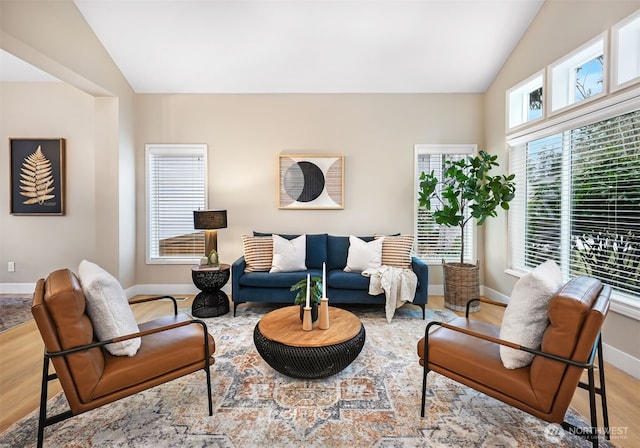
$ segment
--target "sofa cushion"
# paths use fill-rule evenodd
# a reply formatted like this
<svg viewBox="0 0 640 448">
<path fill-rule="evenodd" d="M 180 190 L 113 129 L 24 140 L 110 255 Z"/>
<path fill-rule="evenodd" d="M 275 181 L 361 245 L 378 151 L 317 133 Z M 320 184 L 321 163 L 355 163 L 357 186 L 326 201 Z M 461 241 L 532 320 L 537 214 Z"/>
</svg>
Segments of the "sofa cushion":
<svg viewBox="0 0 640 448">
<path fill-rule="evenodd" d="M 549 259 L 518 280 L 514 287 L 508 304 L 505 310 L 500 332 L 501 339 L 534 349 L 540 349 L 542 337 L 549 323 L 548 314 L 548 304 L 555 293 L 562 285 L 562 273 L 554 261 Z M 504 367 L 508 369 L 514 369 L 526 366 L 532 362 L 534 355 L 526 352 L 500 345 L 500 354 Z"/>
<path fill-rule="evenodd" d="M 306 255 L 305 264 L 308 269 L 314 269 L 321 268 L 323 262 L 327 261 L 327 234 L 306 234 Z M 282 237 L 290 240 L 301 235 L 285 234 L 277 234 Z M 270 236 L 274 234 L 268 233 L 253 231 L 254 236 Z"/>
<path fill-rule="evenodd" d="M 414 241 L 414 235 L 394 235 L 392 236 L 385 236 L 382 245 L 382 265 L 390 266 L 408 269 L 411 268 L 411 257 Z M 383 236 L 376 235 L 376 238 L 380 238 Z"/>
<path fill-rule="evenodd" d="M 271 236 L 265 237 L 261 237 L 242 235 L 242 240 L 246 265 L 245 272 L 268 271 L 271 269 L 273 254 L 273 242 Z"/>
<path fill-rule="evenodd" d="M 266 288 L 285 288 L 289 289 L 292 285 L 305 278 L 309 274 L 312 276 L 321 276 L 321 272 L 317 270 L 306 270 L 308 271 L 286 272 L 279 272 L 275 273 L 265 272 L 255 272 L 247 273 L 239 278 L 239 284 L 243 286 Z"/>
<path fill-rule="evenodd" d="M 340 269 L 344 269 L 347 263 L 347 260 L 349 248 L 349 236 L 339 236 L 327 235 L 327 270 Z M 375 238 L 372 236 L 361 236 L 360 239 L 364 241 L 371 241 Z"/>
<path fill-rule="evenodd" d="M 368 291 L 369 285 L 369 278 L 364 276 L 357 272 L 346 272 L 342 270 L 332 270 L 327 273 L 327 286 L 330 288 L 356 290 L 364 290 Z"/>
<path fill-rule="evenodd" d="M 271 273 L 280 272 L 289 272 L 302 271 L 306 270 L 305 260 L 306 256 L 306 239 L 305 234 L 289 240 L 281 237 L 278 235 L 273 235 L 273 254 L 272 265 L 270 271 Z"/>
<path fill-rule="evenodd" d="M 86 300 L 87 313 L 92 321 L 96 335 L 102 341 L 139 332 L 139 328 L 129 304 L 124 291 L 118 281 L 109 273 L 97 265 L 86 260 L 82 260 L 79 266 L 78 275 Z M 113 355 L 120 356 L 135 356 L 141 344 L 141 338 L 135 338 L 107 345 L 104 348 Z"/>
<path fill-rule="evenodd" d="M 361 272 L 373 268 L 377 268 L 381 265 L 383 237 L 367 242 L 353 235 L 349 237 L 349 247 L 347 259 L 347 263 L 344 269 L 347 272 Z"/>
</svg>

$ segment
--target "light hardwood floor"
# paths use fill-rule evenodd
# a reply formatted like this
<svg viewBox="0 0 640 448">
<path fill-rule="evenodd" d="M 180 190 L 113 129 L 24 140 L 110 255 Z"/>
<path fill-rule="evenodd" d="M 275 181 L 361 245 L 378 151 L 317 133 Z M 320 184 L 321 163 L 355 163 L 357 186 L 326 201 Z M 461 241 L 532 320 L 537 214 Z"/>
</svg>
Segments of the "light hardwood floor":
<svg viewBox="0 0 640 448">
<path fill-rule="evenodd" d="M 9 426 L 34 410 L 38 407 L 40 384 L 41 378 L 43 345 L 34 322 L 30 321 L 0 334 L 0 431 L 4 431 Z M 640 446 L 640 381 L 605 363 L 606 383 L 609 406 L 610 424 L 620 437 L 613 441 L 616 446 L 627 448 Z M 141 322 L 172 312 L 171 302 L 152 302 L 134 305 L 133 309 L 137 320 Z M 480 311 L 474 314 L 472 318 L 499 325 L 503 312 L 500 307 L 483 304 Z M 572 402 L 572 407 L 585 416 L 589 415 L 588 395 L 586 391 L 578 389 Z M 443 309 L 443 297 L 433 295 L 429 300 L 428 309 Z M 60 389 L 56 381 L 50 386 L 50 396 L 55 395 Z M 180 308 L 190 308 L 192 296 L 186 301 L 178 303 Z M 602 422 L 601 415 L 598 420 Z"/>
</svg>

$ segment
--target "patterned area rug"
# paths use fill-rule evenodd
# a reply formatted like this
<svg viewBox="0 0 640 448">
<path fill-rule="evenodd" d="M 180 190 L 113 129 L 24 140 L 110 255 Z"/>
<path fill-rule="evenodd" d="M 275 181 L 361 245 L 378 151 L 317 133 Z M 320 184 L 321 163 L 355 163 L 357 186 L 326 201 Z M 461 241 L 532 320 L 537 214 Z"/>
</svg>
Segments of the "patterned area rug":
<svg viewBox="0 0 640 448">
<path fill-rule="evenodd" d="M 32 296 L 27 297 L 0 297 L 0 333 L 30 320 L 33 318 L 31 312 Z"/>
<path fill-rule="evenodd" d="M 212 374 L 214 416 L 208 417 L 205 374 L 198 372 L 52 426 L 45 430 L 45 446 L 66 447 L 198 447 L 397 447 L 516 447 L 525 446 L 548 447 L 589 447 L 590 443 L 495 400 L 433 373 L 429 375 L 427 417 L 420 419 L 421 371 L 415 351 L 417 341 L 423 336 L 426 322 L 416 317 L 413 308 L 401 309 L 391 323 L 387 323 L 382 309 L 351 308 L 361 319 L 366 329 L 366 343 L 358 358 L 342 372 L 326 379 L 304 381 L 283 376 L 267 365 L 256 351 L 252 338 L 253 329 L 265 310 L 241 308 L 234 319 L 232 313 L 216 318 L 205 319 L 216 341 L 216 361 Z M 0 435 L 0 447 L 34 446 L 38 415 L 33 413 Z M 426 319 L 446 321 L 454 317 L 449 310 L 429 311 Z M 62 394 L 49 401 L 53 410 L 63 410 L 66 404 Z M 570 420 L 580 426 L 586 425 L 581 417 L 570 411 Z"/>
</svg>

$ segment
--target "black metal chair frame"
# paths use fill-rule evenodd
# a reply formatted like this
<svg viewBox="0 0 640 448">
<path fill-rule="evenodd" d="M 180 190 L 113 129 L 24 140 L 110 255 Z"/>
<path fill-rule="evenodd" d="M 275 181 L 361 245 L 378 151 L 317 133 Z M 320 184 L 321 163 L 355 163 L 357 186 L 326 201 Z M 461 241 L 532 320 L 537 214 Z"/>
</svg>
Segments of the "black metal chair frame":
<svg viewBox="0 0 640 448">
<path fill-rule="evenodd" d="M 109 344 L 161 332 L 188 325 L 195 324 L 200 324 L 203 328 L 204 336 L 205 358 L 205 367 L 202 369 L 206 372 L 209 417 L 213 415 L 213 408 L 211 388 L 210 366 L 209 359 L 211 354 L 209 345 L 208 334 L 208 330 L 205 322 L 198 319 L 190 320 L 158 328 L 94 343 L 80 346 L 65 350 L 56 352 L 48 352 L 45 347 L 43 363 L 40 404 L 38 424 L 37 443 L 37 448 L 42 448 L 44 440 L 44 428 L 68 419 L 76 415 L 70 410 L 65 411 L 52 416 L 47 416 L 47 405 L 48 383 L 58 378 L 56 373 L 49 374 L 49 367 L 51 358 L 67 355 L 97 347 L 102 347 Z M 178 308 L 176 299 L 171 296 L 160 296 L 130 300 L 129 304 L 135 304 L 163 299 L 169 299 L 173 301 L 174 316 L 178 316 Z"/>
<path fill-rule="evenodd" d="M 597 337 L 588 360 L 585 364 L 527 347 L 519 345 L 469 330 L 464 329 L 441 322 L 433 321 L 428 324 L 425 330 L 424 359 L 421 413 L 421 417 L 425 416 L 426 397 L 427 375 L 430 371 L 428 367 L 428 341 L 431 327 L 435 325 L 501 345 L 507 346 L 514 349 L 524 351 L 572 366 L 587 369 L 588 379 L 587 383 L 580 381 L 577 386 L 588 391 L 589 398 L 591 427 L 589 433 L 565 421 L 560 425 L 568 432 L 579 435 L 590 441 L 594 447 L 598 448 L 598 430 L 596 404 L 596 395 L 600 395 L 604 427 L 604 433 L 606 440 L 610 440 L 610 432 L 606 394 L 603 354 L 601 332 Z M 470 305 L 476 301 L 485 301 L 476 298 L 467 302 L 465 318 L 469 319 Z M 596 365 L 596 356 L 599 373 L 599 387 L 595 387 L 595 378 L 594 369 Z M 486 301 L 489 303 L 499 304 L 498 302 Z"/>
</svg>

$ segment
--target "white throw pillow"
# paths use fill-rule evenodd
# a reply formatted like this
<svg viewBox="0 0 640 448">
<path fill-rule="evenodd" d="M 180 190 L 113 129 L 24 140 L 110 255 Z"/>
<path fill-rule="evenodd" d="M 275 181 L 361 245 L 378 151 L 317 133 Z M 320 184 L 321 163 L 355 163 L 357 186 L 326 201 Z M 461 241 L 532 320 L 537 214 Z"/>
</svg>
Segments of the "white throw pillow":
<svg viewBox="0 0 640 448">
<path fill-rule="evenodd" d="M 306 235 L 301 235 L 291 240 L 286 239 L 278 235 L 273 234 L 273 258 L 271 268 L 269 272 L 284 272 L 303 271 L 307 269 L 305 264 L 306 256 Z"/>
<path fill-rule="evenodd" d="M 349 239 L 349 247 L 346 267 L 343 270 L 347 272 L 361 272 L 371 268 L 377 268 L 381 266 L 383 237 L 367 242 L 350 234 Z"/>
<path fill-rule="evenodd" d="M 534 349 L 540 349 L 542 337 L 549 323 L 547 310 L 549 302 L 555 293 L 563 284 L 562 273 L 554 261 L 550 260 L 543 263 L 527 274 L 519 279 L 514 288 L 504 314 L 500 334 L 501 339 Z M 523 367 L 532 363 L 534 355 L 527 352 L 517 350 L 501 345 L 500 350 L 501 359 L 505 368 L 512 369 Z"/>
<path fill-rule="evenodd" d="M 82 288 L 86 298 L 87 312 L 92 322 L 98 340 L 106 340 L 139 332 L 139 328 L 132 312 L 124 291 L 119 283 L 114 277 L 99 266 L 83 259 L 79 266 L 78 275 Z M 113 355 L 120 356 L 134 356 L 140 347 L 141 343 L 140 337 L 107 345 L 104 348 Z"/>
</svg>

